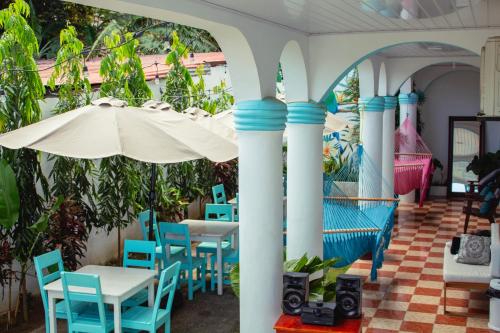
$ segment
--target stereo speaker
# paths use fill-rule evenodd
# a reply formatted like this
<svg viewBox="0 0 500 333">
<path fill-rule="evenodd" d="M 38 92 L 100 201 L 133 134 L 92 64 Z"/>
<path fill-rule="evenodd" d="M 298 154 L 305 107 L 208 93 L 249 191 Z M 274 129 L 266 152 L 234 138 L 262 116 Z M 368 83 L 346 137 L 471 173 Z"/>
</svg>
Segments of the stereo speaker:
<svg viewBox="0 0 500 333">
<path fill-rule="evenodd" d="M 336 287 L 336 308 L 337 312 L 341 317 L 348 318 L 358 318 L 361 316 L 362 298 L 362 284 L 361 279 L 359 276 L 344 274 L 337 276 Z"/>
<path fill-rule="evenodd" d="M 302 308 L 308 300 L 309 294 L 309 273 L 292 272 L 288 272 L 283 275 L 283 294 L 282 309 L 285 314 L 294 315 L 300 315 L 302 311 Z"/>
</svg>

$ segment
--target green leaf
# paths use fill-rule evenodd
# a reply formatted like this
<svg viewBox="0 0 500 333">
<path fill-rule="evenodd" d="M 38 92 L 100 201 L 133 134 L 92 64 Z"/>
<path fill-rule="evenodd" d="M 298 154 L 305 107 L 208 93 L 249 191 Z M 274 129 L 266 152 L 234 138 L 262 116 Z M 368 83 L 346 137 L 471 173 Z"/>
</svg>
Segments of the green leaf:
<svg viewBox="0 0 500 333">
<path fill-rule="evenodd" d="M 6 228 L 11 228 L 17 221 L 19 217 L 20 201 L 16 180 L 14 172 L 8 163 L 4 159 L 0 163 L 0 225 Z"/>
<path fill-rule="evenodd" d="M 43 214 L 38 220 L 37 222 L 29 227 L 30 229 L 40 233 L 45 231 L 46 230 L 47 230 L 49 219 L 49 215 L 47 214 Z"/>
</svg>

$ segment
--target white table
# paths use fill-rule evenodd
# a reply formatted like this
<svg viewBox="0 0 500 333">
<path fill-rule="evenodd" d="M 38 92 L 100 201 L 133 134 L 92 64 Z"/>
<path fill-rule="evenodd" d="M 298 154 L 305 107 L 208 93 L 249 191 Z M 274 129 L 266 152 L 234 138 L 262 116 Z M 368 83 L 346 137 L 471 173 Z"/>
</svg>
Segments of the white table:
<svg viewBox="0 0 500 333">
<path fill-rule="evenodd" d="M 200 220 L 194 220 L 187 219 L 179 223 L 188 225 L 191 241 L 204 242 L 215 242 L 217 245 L 217 269 L 220 274 L 217 274 L 218 284 L 218 295 L 223 295 L 223 281 L 222 250 L 222 241 L 233 235 L 233 246 L 236 250 L 238 247 L 238 241 L 239 223 L 235 222 L 223 222 Z"/>
<path fill-rule="evenodd" d="M 154 282 L 156 271 L 144 269 L 116 267 L 108 266 L 87 265 L 75 271 L 79 273 L 92 274 L 99 275 L 100 279 L 104 303 L 113 305 L 115 332 L 121 332 L 121 303 L 126 300 L 144 288 L 148 287 L 148 305 L 153 307 L 154 299 Z M 49 312 L 50 324 L 50 332 L 53 333 L 57 332 L 57 325 L 55 311 L 56 300 L 64 298 L 61 279 L 59 279 L 43 287 L 48 293 Z"/>
</svg>

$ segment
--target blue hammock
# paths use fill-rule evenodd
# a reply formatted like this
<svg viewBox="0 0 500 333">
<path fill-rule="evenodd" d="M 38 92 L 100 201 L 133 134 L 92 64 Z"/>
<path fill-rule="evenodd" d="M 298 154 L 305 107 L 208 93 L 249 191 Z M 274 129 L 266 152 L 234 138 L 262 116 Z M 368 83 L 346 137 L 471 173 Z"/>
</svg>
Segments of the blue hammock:
<svg viewBox="0 0 500 333">
<path fill-rule="evenodd" d="M 341 259 L 335 266 L 341 267 L 352 263 L 365 254 L 372 253 L 371 280 L 377 280 L 377 269 L 381 267 L 384 259 L 384 251 L 389 244 L 394 223 L 394 212 L 397 206 L 397 202 L 394 197 L 383 199 L 374 198 L 366 194 L 375 193 L 368 184 L 365 189 L 360 182 L 360 177 L 376 177 L 381 178 L 367 157 L 362 155 L 362 148 L 359 146 L 358 153 L 353 156 L 344 167 L 334 174 L 324 176 L 324 199 L 323 203 L 324 211 L 324 259 L 336 257 Z"/>
</svg>

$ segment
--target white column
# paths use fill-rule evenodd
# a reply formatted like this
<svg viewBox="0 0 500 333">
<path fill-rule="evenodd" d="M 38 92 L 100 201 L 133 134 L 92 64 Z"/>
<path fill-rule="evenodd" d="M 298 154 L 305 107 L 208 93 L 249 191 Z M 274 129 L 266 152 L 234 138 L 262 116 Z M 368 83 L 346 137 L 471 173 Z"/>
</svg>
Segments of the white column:
<svg viewBox="0 0 500 333">
<path fill-rule="evenodd" d="M 239 153 L 239 176 L 240 262 L 240 333 L 260 332 L 265 333 L 274 333 L 273 326 L 281 312 L 283 251 L 283 242 L 282 225 L 283 221 L 282 140 L 286 117 L 286 105 L 274 99 L 266 99 L 255 101 L 244 101 L 237 104 L 235 114 L 235 123 L 238 135 Z"/>
<path fill-rule="evenodd" d="M 382 159 L 382 177 L 385 184 L 382 184 L 382 197 L 386 198 L 390 198 L 394 196 L 394 152 L 395 116 L 395 109 L 397 105 L 397 97 L 391 96 L 384 96 L 384 103 L 383 126 L 383 139 L 382 144 L 383 148 Z"/>
<path fill-rule="evenodd" d="M 365 162 L 367 157 L 371 161 L 371 165 L 363 163 L 360 170 L 360 191 L 359 195 L 369 197 L 380 197 L 382 193 L 382 182 L 381 178 L 382 170 L 382 141 L 383 121 L 384 101 L 384 97 L 365 97 L 359 99 L 359 106 L 362 117 L 362 123 L 361 141 L 363 145 L 364 153 L 366 156 L 363 162 Z"/>
<path fill-rule="evenodd" d="M 409 118 L 412 126 L 416 129 L 417 127 L 417 108 L 418 96 L 414 93 L 405 94 L 401 92 L 398 97 L 400 107 L 399 122 L 401 126 L 404 121 Z M 411 203 L 415 202 L 415 191 L 411 191 L 411 192 L 405 195 L 400 195 L 399 198 L 401 202 Z M 410 142 L 405 149 L 408 149 L 411 153 L 415 152 L 416 142 Z"/>
<path fill-rule="evenodd" d="M 296 259 L 307 253 L 308 257 L 315 256 L 323 257 L 323 224 L 322 157 L 323 133 L 325 117 L 325 109 L 316 103 L 297 102 L 288 104 L 288 122 L 287 129 L 288 133 L 287 160 L 287 259 Z"/>
</svg>

